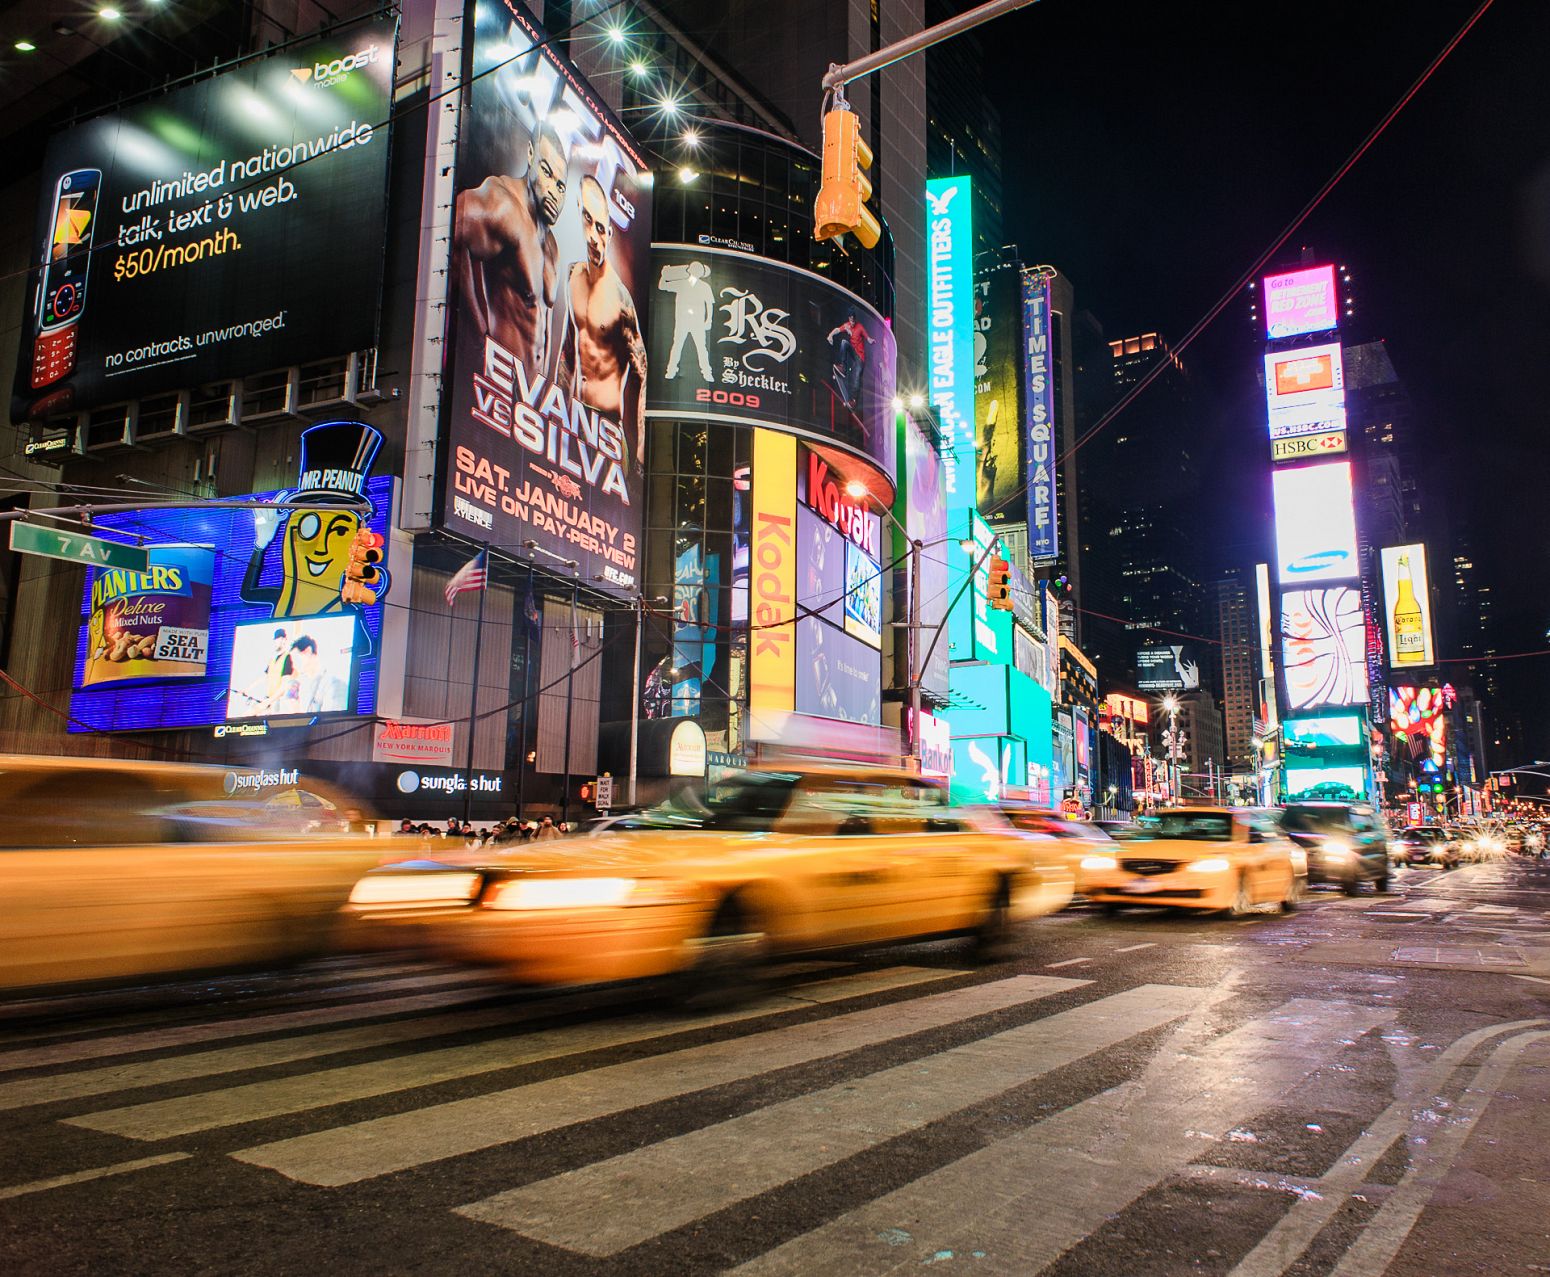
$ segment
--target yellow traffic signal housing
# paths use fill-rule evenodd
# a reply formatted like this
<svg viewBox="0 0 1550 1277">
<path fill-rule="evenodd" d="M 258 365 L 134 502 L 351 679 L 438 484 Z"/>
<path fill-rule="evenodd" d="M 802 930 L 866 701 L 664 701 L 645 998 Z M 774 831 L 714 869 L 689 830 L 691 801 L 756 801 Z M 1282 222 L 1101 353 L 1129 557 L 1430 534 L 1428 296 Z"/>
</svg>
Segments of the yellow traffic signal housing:
<svg viewBox="0 0 1550 1277">
<path fill-rule="evenodd" d="M 989 580 L 987 588 L 987 597 L 992 607 L 1002 610 L 1012 610 L 1010 579 L 1010 566 L 1009 561 L 994 555 L 988 562 Z"/>
<path fill-rule="evenodd" d="M 852 233 L 865 248 L 875 248 L 881 236 L 881 222 L 865 205 L 872 192 L 872 183 L 866 172 L 873 163 L 873 152 L 861 138 L 858 117 L 847 109 L 833 109 L 823 116 L 822 182 L 815 203 L 815 239 L 824 240 Z"/>
<path fill-rule="evenodd" d="M 382 559 L 383 537 L 362 527 L 357 533 L 352 542 L 344 580 L 341 585 L 341 600 L 346 603 L 370 605 L 376 601 L 376 591 L 372 588 L 380 582 L 381 572 L 378 566 Z"/>
</svg>

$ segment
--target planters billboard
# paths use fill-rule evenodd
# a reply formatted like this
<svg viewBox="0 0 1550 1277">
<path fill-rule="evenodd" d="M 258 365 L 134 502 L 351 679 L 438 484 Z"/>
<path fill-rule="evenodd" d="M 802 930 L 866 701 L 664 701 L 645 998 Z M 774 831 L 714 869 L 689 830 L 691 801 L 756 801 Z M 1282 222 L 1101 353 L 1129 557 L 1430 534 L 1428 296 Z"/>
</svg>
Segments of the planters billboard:
<svg viewBox="0 0 1550 1277">
<path fill-rule="evenodd" d="M 80 410 L 372 346 L 384 249 L 389 90 L 395 61 L 395 25 L 375 20 L 73 128 L 50 142 L 31 245 L 32 285 L 27 290 L 12 415 L 38 417 Z"/>
<path fill-rule="evenodd" d="M 369 424 L 331 421 L 302 433 L 298 483 L 294 489 L 257 495 L 253 500 L 314 501 L 315 510 L 223 509 L 219 506 L 100 515 L 96 526 L 148 540 L 149 567 L 145 573 L 100 568 L 89 574 L 83 598 L 70 712 L 73 732 L 189 727 L 267 718 L 307 719 L 324 713 L 374 713 L 383 607 L 391 583 L 384 570 L 371 605 L 346 604 L 340 596 L 353 540 L 362 527 L 385 537 L 389 530 L 392 480 L 369 475 L 382 438 Z M 363 496 L 371 506 L 364 516 L 348 505 Z"/>
<path fill-rule="evenodd" d="M 892 489 L 895 480 L 894 421 L 896 343 L 882 317 L 852 294 L 810 271 L 709 246 L 653 245 L 650 414 L 680 420 L 705 420 L 770 426 L 823 443 L 838 444 L 869 460 Z"/>
<path fill-rule="evenodd" d="M 621 125 L 598 102 L 573 66 L 554 51 L 528 10 L 510 0 L 473 6 L 473 83 L 460 137 L 452 253 L 451 324 L 441 523 L 477 541 L 511 546 L 530 540 L 564 559 L 578 560 L 580 578 L 616 592 L 633 593 L 639 580 L 647 350 L 640 313 L 649 251 L 651 178 L 646 163 Z"/>
</svg>

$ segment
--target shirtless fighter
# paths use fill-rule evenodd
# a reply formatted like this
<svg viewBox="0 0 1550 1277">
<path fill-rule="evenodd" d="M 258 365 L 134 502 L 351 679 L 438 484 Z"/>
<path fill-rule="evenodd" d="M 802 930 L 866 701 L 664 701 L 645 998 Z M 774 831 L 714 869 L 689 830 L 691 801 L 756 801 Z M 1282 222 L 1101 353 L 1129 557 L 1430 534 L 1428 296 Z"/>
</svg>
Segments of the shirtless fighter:
<svg viewBox="0 0 1550 1277">
<path fill-rule="evenodd" d="M 556 372 L 556 382 L 570 387 L 582 402 L 635 433 L 637 463 L 644 465 L 646 352 L 634 301 L 608 257 L 613 231 L 606 194 L 597 179 L 590 174 L 581 178 L 579 203 L 588 259 L 570 265 L 566 281 L 566 319 Z"/>
<path fill-rule="evenodd" d="M 481 336 L 491 336 L 531 370 L 545 370 L 548 364 L 550 321 L 557 291 L 558 249 L 553 230 L 565 202 L 569 159 L 553 126 L 543 125 L 527 148 L 526 180 L 497 174 L 457 196 L 454 243 L 462 286 L 477 318 Z"/>
</svg>

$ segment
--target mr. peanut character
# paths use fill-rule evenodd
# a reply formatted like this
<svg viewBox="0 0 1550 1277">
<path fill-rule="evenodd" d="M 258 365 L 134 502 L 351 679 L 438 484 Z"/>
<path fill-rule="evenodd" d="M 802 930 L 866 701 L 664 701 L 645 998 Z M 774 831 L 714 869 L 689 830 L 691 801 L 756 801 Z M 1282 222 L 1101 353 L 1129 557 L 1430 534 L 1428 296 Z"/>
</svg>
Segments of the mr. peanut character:
<svg viewBox="0 0 1550 1277">
<path fill-rule="evenodd" d="M 362 422 L 336 421 L 312 426 L 301 434 L 300 483 L 294 492 L 280 495 L 280 500 L 316 503 L 318 508 L 291 510 L 283 522 L 280 584 L 260 585 L 271 543 L 281 526 L 281 511 L 260 509 L 254 512 L 254 548 L 240 594 L 245 603 L 271 605 L 273 618 L 348 613 L 359 609 L 341 599 L 352 543 L 372 511 L 344 508 L 349 503 L 365 501 L 366 480 L 383 438 L 375 428 Z M 385 571 L 373 588 L 379 600 L 389 587 Z"/>
</svg>

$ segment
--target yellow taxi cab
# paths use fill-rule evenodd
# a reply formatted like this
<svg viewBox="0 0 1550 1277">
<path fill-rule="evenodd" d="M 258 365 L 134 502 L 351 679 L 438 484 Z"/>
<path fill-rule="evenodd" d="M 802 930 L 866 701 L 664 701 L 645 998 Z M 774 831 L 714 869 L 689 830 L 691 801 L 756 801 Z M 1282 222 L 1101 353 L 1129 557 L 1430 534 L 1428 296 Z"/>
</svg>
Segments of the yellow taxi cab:
<svg viewBox="0 0 1550 1277">
<path fill-rule="evenodd" d="M 1013 803 L 1002 803 L 1002 809 L 1010 823 L 1020 830 L 1047 835 L 1060 843 L 1060 848 L 1071 865 L 1075 881 L 1075 893 L 1080 897 L 1088 894 L 1089 863 L 1106 864 L 1117 854 L 1118 843 L 1108 832 L 1095 824 L 1048 809 Z"/>
<path fill-rule="evenodd" d="M 1200 807 L 1163 810 L 1110 851 L 1091 854 L 1082 860 L 1083 892 L 1111 913 L 1126 905 L 1150 905 L 1246 914 L 1269 906 L 1293 911 L 1306 890 L 1307 856 L 1285 836 L 1271 814 L 1257 809 L 1230 807 Z"/>
<path fill-rule="evenodd" d="M 338 921 L 338 911 L 361 874 L 381 861 L 381 843 L 346 833 L 353 810 L 341 796 L 305 781 L 261 798 L 252 796 L 249 773 L 221 768 L 116 760 L 0 755 L 0 990 L 37 989 L 287 962 L 326 950 Z"/>
<path fill-rule="evenodd" d="M 614 829 L 593 837 L 490 849 L 478 865 L 445 866 L 423 862 L 379 868 L 355 886 L 348 908 L 364 936 L 406 943 L 445 958 L 487 965 L 510 980 L 532 984 L 588 984 L 684 974 L 711 979 L 746 970 L 768 958 L 933 936 L 970 934 L 986 955 L 1000 956 L 1016 922 L 1065 907 L 1074 881 L 1053 840 L 1016 831 L 996 811 L 952 808 L 945 787 L 902 771 L 801 769 L 748 771 L 721 787 L 696 827 Z"/>
</svg>

